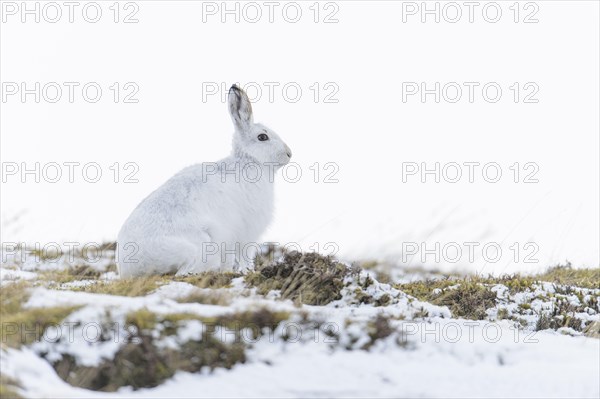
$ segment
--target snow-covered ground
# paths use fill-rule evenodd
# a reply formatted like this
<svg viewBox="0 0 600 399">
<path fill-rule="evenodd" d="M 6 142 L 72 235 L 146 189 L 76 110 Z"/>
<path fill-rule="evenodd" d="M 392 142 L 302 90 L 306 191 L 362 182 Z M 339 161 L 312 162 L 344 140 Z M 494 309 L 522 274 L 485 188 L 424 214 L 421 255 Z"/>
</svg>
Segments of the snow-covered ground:
<svg viewBox="0 0 600 399">
<path fill-rule="evenodd" d="M 262 294 L 243 277 L 234 276 L 226 287 L 200 288 L 191 280 L 160 279 L 148 293 L 132 296 L 119 295 L 97 288 L 117 283 L 111 252 L 93 264 L 77 257 L 74 262 L 41 260 L 22 262 L 9 258 L 0 269 L 3 293 L 20 284 L 27 284 L 28 296 L 21 310 L 72 308 L 64 320 L 46 329 L 41 339 L 20 347 L 8 343 L 15 332 L 3 323 L 1 360 L 3 378 L 11 379 L 11 388 L 26 397 L 371 397 L 600 397 L 600 340 L 581 332 L 600 321 L 598 304 L 600 289 L 568 287 L 538 281 L 527 289 L 515 290 L 504 284 L 489 284 L 488 289 L 496 294 L 495 304 L 487 309 L 481 321 L 454 316 L 450 308 L 419 300 L 402 291 L 402 285 L 380 283 L 373 271 L 357 270 L 345 277 L 339 298 L 324 305 L 306 305 L 302 301 L 281 298 L 283 290 Z M 204 356 L 190 350 L 185 344 L 203 342 L 211 322 L 254 312 L 278 317 L 272 330 L 264 326 L 255 335 L 248 323 L 237 327 L 218 322 L 210 334 L 226 345 L 243 344 L 244 361 L 234 361 L 231 368 L 203 366 L 191 373 L 183 367 L 153 387 L 121 387 L 115 392 L 102 392 L 73 386 L 58 376 L 61 360 L 72 359 L 73 371 L 125 363 L 116 359 L 126 346 L 139 345 L 143 322 L 137 322 L 141 330 L 132 332 L 128 323 L 151 315 L 159 321 L 148 324 L 143 330 L 154 348 L 173 351 L 189 358 Z M 560 303 L 566 303 L 574 324 L 564 327 L 539 330 L 539 317 L 553 314 Z M 413 270 L 394 274 L 392 279 L 418 281 L 432 275 Z M 91 277 L 65 278 L 64 270 L 72 270 L 77 265 L 85 267 Z M 126 359 L 133 369 L 151 367 L 150 363 L 138 364 L 134 354 Z M 457 289 L 461 283 L 458 279 L 457 284 L 444 287 L 445 292 Z M 194 295 L 205 299 L 189 300 Z"/>
</svg>

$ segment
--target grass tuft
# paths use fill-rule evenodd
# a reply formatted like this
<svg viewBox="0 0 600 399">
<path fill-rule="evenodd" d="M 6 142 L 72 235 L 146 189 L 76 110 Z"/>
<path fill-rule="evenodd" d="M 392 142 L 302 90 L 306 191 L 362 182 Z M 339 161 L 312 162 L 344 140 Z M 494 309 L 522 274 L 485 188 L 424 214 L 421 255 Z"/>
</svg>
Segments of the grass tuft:
<svg viewBox="0 0 600 399">
<path fill-rule="evenodd" d="M 496 294 L 485 285 L 480 283 L 476 277 L 471 277 L 458 280 L 453 278 L 419 281 L 398 285 L 397 288 L 412 296 L 420 300 L 429 302 L 436 305 L 448 307 L 454 317 L 462 317 L 470 319 L 479 320 L 486 318 L 486 310 L 495 306 L 496 302 Z"/>
<path fill-rule="evenodd" d="M 282 298 L 291 300 L 310 305 L 323 305 L 342 298 L 341 292 L 344 285 L 343 280 L 352 273 L 351 269 L 330 257 L 323 256 L 317 253 L 308 253 L 304 254 L 294 251 L 283 254 L 283 259 L 278 262 L 267 261 L 259 257 L 255 263 L 255 271 L 247 274 L 244 281 L 250 286 L 256 287 L 259 294 L 264 295 L 273 290 L 280 290 Z"/>
<path fill-rule="evenodd" d="M 453 316 L 476 320 L 481 320 L 485 319 L 487 315 L 486 310 L 495 306 L 496 302 L 496 294 L 488 288 L 475 282 L 465 281 L 456 288 L 442 290 L 442 293 L 431 302 L 436 305 L 447 306 L 451 311 Z"/>
</svg>

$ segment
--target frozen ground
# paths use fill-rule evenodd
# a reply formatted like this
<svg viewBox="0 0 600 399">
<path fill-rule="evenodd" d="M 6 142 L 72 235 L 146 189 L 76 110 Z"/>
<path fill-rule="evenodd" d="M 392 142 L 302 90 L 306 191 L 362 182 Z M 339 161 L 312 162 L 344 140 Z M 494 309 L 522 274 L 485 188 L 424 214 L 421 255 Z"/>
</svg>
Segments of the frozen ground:
<svg viewBox="0 0 600 399">
<path fill-rule="evenodd" d="M 6 259 L 0 270 L 2 281 L 2 390 L 26 397 L 431 397 L 600 397 L 599 280 L 581 287 L 532 279 L 484 280 L 470 281 L 414 270 L 383 274 L 377 265 L 327 271 L 321 279 L 304 280 L 300 275 L 285 278 L 280 289 L 272 290 L 268 284 L 280 277 L 268 275 L 270 265 L 289 264 L 292 270 L 322 261 L 318 258 L 287 259 L 276 254 L 254 278 L 228 274 L 222 281 L 215 274 L 206 278 L 159 278 L 123 284 L 116 279 L 111 251 L 107 250 L 94 262 L 81 258 L 53 260 L 32 256 Z M 333 274 L 341 278 L 342 286 L 329 285 Z M 333 287 L 343 287 L 329 297 L 324 296 Z M 15 305 L 13 298 L 22 299 L 23 305 Z"/>
</svg>

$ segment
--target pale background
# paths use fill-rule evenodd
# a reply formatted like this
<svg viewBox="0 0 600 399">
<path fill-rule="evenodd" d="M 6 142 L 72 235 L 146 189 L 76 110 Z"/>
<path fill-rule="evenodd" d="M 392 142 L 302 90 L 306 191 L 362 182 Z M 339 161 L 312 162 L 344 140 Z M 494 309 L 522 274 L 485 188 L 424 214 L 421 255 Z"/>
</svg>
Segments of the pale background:
<svg viewBox="0 0 600 399">
<path fill-rule="evenodd" d="M 18 16 L 8 16 L 0 31 L 0 73 L 2 82 L 98 82 L 104 90 L 100 102 L 86 103 L 77 89 L 74 104 L 64 98 L 57 103 L 21 101 L 14 95 L 1 104 L 1 157 L 3 163 L 98 162 L 104 173 L 99 183 L 91 184 L 76 174 L 74 184 L 65 177 L 56 184 L 9 176 L 1 191 L 2 241 L 53 242 L 114 240 L 123 221 L 140 200 L 180 169 L 196 162 L 217 160 L 229 153 L 232 125 L 219 95 L 202 102 L 202 82 L 257 82 L 263 87 L 263 98 L 254 105 L 255 118 L 276 130 L 290 146 L 304 173 L 299 183 L 277 182 L 276 219 L 262 239 L 280 242 L 297 242 L 305 251 L 335 241 L 343 259 L 378 259 L 418 266 L 419 257 L 402 260 L 402 242 L 427 242 L 430 249 L 437 242 L 497 242 L 504 248 L 500 262 L 486 265 L 476 249 L 477 260 L 453 263 L 428 258 L 427 267 L 491 272 L 532 271 L 569 260 L 576 266 L 599 266 L 599 6 L 595 1 L 538 1 L 537 24 L 514 23 L 510 2 L 499 2 L 504 14 L 497 24 L 485 22 L 478 8 L 471 24 L 465 14 L 458 23 L 421 23 L 417 14 L 402 22 L 402 2 L 338 1 L 337 24 L 313 23 L 312 2 L 300 2 L 304 17 L 296 24 L 287 23 L 276 9 L 275 22 L 233 22 L 221 23 L 217 15 L 202 21 L 202 1 L 138 1 L 137 24 L 112 23 L 111 1 L 102 3 L 103 17 L 97 24 L 86 23 L 76 11 L 74 24 L 63 19 L 57 23 L 21 23 Z M 487 183 L 477 174 L 475 183 L 421 182 L 416 176 L 402 183 L 401 162 L 462 162 L 500 163 L 504 175 L 498 184 Z M 402 102 L 402 82 L 498 82 L 504 91 L 498 103 L 486 103 L 477 90 L 474 103 L 420 102 L 415 98 Z M 138 104 L 113 103 L 108 87 L 115 82 L 136 82 Z M 538 184 L 514 183 L 508 167 L 516 162 L 539 164 Z M 115 183 L 109 167 L 116 162 L 139 164 L 138 184 Z M 509 85 L 534 81 L 540 87 L 535 104 L 514 103 Z M 333 81 L 339 88 L 338 103 L 315 102 L 308 87 Z M 309 165 L 336 162 L 338 184 L 315 183 Z M 517 242 L 521 247 L 530 241 L 538 245 L 537 263 L 514 262 L 509 247 Z M 283 99 L 280 86 L 295 81 L 303 88 L 303 97 L 295 104 Z M 280 82 L 273 102 L 267 101 L 265 82 Z"/>
</svg>

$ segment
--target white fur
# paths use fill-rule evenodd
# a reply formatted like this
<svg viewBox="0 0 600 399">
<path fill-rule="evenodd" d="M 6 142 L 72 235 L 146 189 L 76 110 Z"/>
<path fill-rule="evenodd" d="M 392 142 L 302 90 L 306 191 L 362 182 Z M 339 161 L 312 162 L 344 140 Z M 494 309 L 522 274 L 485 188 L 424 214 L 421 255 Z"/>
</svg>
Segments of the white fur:
<svg viewBox="0 0 600 399">
<path fill-rule="evenodd" d="M 117 264 L 121 278 L 170 273 L 185 274 L 217 269 L 230 270 L 237 267 L 248 267 L 249 256 L 262 233 L 271 221 L 274 207 L 274 191 L 273 186 L 274 172 L 290 160 L 291 152 L 288 146 L 272 131 L 263 125 L 254 123 L 250 101 L 245 93 L 235 85 L 230 90 L 228 98 L 229 109 L 235 128 L 232 154 L 218 162 L 193 165 L 184 169 L 171 178 L 140 203 L 125 222 L 119 233 L 117 241 Z M 270 138 L 266 141 L 258 140 L 259 134 L 265 134 Z"/>
</svg>

